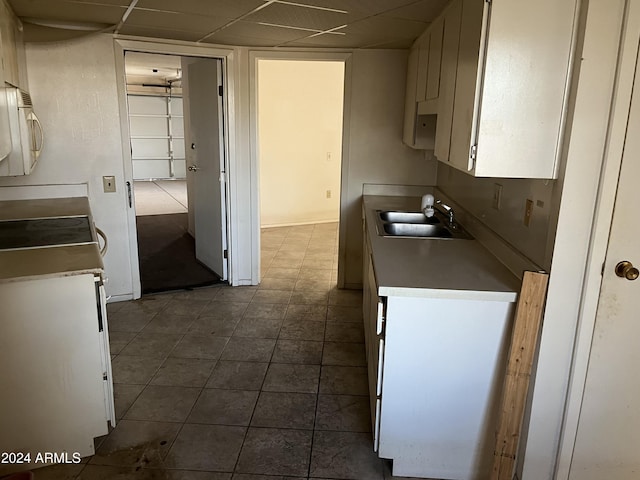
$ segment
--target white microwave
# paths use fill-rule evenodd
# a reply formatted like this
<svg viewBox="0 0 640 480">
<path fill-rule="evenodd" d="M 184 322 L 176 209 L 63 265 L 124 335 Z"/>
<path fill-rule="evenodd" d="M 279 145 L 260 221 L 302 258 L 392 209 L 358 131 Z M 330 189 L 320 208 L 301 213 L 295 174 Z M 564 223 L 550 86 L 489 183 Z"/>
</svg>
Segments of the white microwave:
<svg viewBox="0 0 640 480">
<path fill-rule="evenodd" d="M 42 151 L 44 140 L 43 130 L 39 121 L 33 110 L 33 106 L 30 95 L 26 92 L 9 84 L 5 84 L 6 106 L 8 117 L 9 136 L 4 144 L 10 143 L 10 152 L 0 162 L 0 176 L 10 176 L 27 175 L 32 172 Z"/>
</svg>

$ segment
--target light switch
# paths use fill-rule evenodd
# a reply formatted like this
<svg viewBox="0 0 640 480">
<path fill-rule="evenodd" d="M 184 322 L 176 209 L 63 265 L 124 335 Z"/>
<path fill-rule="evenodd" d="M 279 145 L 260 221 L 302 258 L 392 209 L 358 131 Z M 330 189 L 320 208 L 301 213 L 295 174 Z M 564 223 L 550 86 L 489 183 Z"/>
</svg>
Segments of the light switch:
<svg viewBox="0 0 640 480">
<path fill-rule="evenodd" d="M 103 176 L 103 189 L 105 193 L 111 193 L 116 192 L 115 177 L 116 176 Z"/>
</svg>

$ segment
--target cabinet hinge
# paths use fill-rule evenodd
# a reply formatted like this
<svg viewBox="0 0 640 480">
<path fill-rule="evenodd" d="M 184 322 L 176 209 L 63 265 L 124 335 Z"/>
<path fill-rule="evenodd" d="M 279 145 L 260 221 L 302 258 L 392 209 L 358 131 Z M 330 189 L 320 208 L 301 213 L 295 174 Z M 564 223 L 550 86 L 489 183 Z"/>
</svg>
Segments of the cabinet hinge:
<svg viewBox="0 0 640 480">
<path fill-rule="evenodd" d="M 471 147 L 470 152 L 470 159 L 475 162 L 477 155 L 477 144 L 475 144 Z"/>
<path fill-rule="evenodd" d="M 218 87 L 218 92 L 219 96 L 223 97 L 223 87 L 224 86 L 220 85 Z"/>
<path fill-rule="evenodd" d="M 108 379 L 108 377 L 106 373 L 103 373 L 103 381 L 107 381 Z"/>
<path fill-rule="evenodd" d="M 228 251 L 226 248 L 223 252 L 223 258 L 226 259 L 228 258 Z"/>
</svg>

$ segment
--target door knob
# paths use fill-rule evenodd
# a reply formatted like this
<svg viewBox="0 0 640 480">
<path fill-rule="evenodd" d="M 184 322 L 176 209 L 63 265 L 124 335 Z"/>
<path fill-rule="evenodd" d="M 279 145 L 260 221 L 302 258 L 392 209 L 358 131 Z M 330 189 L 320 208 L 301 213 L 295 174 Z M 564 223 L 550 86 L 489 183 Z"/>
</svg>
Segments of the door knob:
<svg viewBox="0 0 640 480">
<path fill-rule="evenodd" d="M 634 267 L 632 263 L 628 261 L 622 261 L 617 264 L 615 268 L 615 272 L 617 276 L 625 278 L 632 281 L 637 279 L 640 275 L 640 271 Z"/>
<path fill-rule="evenodd" d="M 192 172 L 196 172 L 198 169 L 198 167 L 194 165 L 190 165 L 189 167 L 188 165 L 188 170 Z"/>
</svg>

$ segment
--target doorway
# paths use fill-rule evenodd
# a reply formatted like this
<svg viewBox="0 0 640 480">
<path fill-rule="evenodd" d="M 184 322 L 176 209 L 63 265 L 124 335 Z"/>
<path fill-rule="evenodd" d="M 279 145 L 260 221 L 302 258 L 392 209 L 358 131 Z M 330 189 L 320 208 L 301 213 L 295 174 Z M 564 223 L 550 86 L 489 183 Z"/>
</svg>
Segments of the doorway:
<svg viewBox="0 0 640 480">
<path fill-rule="evenodd" d="M 294 280 L 306 287 L 315 275 L 318 290 L 330 289 L 337 281 L 337 241 L 340 210 L 345 64 L 341 61 L 258 59 L 257 64 L 257 113 L 261 249 L 261 282 L 282 282 L 286 280 L 294 286 Z"/>
<path fill-rule="evenodd" d="M 222 61 L 218 59 L 198 58 L 135 52 L 125 52 L 125 67 L 133 185 L 132 199 L 135 205 L 140 280 L 142 294 L 212 285 L 228 278 L 226 263 L 226 187 L 220 180 L 225 169 L 225 154 L 223 136 L 223 109 L 218 87 L 222 84 Z M 188 151 L 184 148 L 187 142 L 192 148 Z"/>
</svg>

